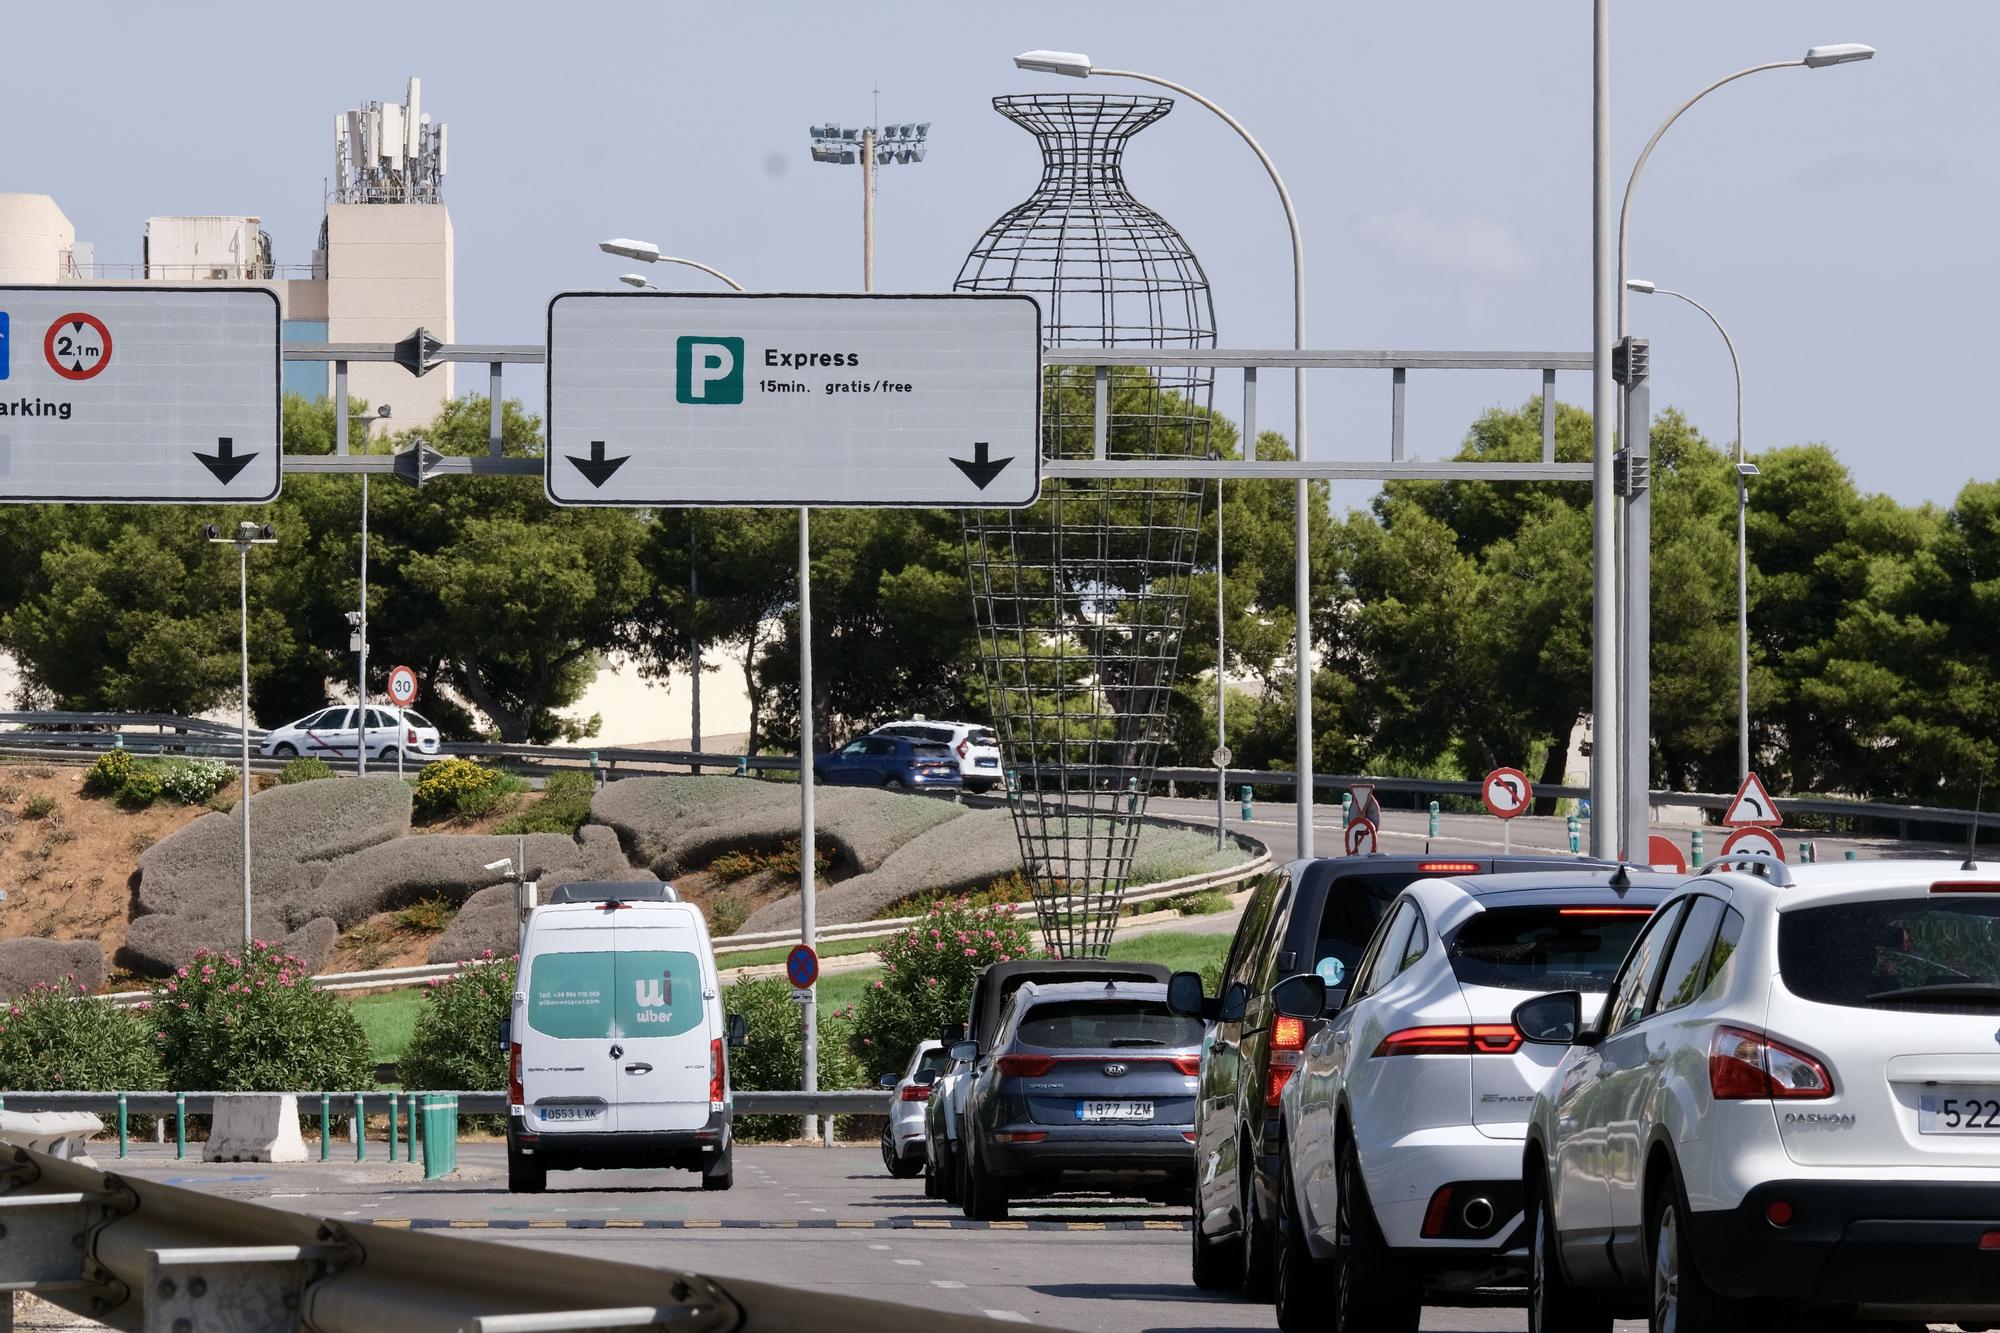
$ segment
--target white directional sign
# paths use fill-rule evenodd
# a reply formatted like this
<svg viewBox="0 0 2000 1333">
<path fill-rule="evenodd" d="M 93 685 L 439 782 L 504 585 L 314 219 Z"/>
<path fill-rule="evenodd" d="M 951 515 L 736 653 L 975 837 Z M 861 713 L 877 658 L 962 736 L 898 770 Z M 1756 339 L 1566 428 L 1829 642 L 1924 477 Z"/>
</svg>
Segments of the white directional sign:
<svg viewBox="0 0 2000 1333">
<path fill-rule="evenodd" d="M 1039 493 L 1040 313 L 1031 297 L 1002 295 L 876 296 L 693 295 L 622 292 L 558 294 L 549 304 L 546 492 L 556 504 L 629 506 L 1014 507 L 1031 504 Z"/>
<path fill-rule="evenodd" d="M 277 497 L 281 477 L 279 303 L 275 294 L 263 289 L 63 286 L 0 287 L 0 501 L 261 503 Z"/>
</svg>

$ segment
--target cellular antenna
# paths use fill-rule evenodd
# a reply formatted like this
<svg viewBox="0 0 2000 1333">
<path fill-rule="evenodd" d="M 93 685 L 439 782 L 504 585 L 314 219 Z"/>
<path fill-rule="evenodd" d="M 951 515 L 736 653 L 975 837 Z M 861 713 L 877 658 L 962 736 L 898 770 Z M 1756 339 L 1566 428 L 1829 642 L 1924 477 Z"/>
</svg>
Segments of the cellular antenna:
<svg viewBox="0 0 2000 1333">
<path fill-rule="evenodd" d="M 1983 774 L 1976 788 L 1975 801 L 1967 858 L 1960 868 L 1963 871 L 1977 871 L 1977 837 L 1983 794 L 1984 779 Z"/>
</svg>

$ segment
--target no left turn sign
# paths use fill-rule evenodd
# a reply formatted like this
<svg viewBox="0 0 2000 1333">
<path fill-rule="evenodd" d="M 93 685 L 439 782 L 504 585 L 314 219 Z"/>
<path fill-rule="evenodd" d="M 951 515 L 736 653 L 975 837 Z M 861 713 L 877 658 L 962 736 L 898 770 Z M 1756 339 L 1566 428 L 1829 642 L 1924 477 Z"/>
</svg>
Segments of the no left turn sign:
<svg viewBox="0 0 2000 1333">
<path fill-rule="evenodd" d="M 1494 770 L 1487 775 L 1482 786 L 1482 801 L 1491 814 L 1504 820 L 1514 818 L 1526 813 L 1532 802 L 1532 786 L 1524 773 L 1515 768 L 1505 767 Z"/>
</svg>

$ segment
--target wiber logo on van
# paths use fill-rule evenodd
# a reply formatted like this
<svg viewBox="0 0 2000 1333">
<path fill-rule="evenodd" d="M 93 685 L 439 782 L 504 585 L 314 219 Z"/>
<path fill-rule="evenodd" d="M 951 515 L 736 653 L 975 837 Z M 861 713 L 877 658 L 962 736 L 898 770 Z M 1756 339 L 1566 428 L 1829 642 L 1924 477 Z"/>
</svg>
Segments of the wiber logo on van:
<svg viewBox="0 0 2000 1333">
<path fill-rule="evenodd" d="M 671 1013 L 650 1013 L 649 1009 L 670 1008 L 672 1004 L 672 975 L 666 975 L 659 979 L 639 979 L 635 981 L 635 996 L 638 1009 L 636 1021 L 642 1023 L 655 1023 L 671 1021 Z"/>
</svg>

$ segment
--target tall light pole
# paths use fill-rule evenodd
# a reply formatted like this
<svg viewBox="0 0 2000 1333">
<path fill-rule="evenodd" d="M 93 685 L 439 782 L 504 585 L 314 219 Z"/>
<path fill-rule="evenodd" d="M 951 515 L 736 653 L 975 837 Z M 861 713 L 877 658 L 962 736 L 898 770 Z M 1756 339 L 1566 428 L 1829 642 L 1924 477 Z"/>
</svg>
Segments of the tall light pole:
<svg viewBox="0 0 2000 1333">
<path fill-rule="evenodd" d="M 251 878 L 249 728 L 248 705 L 249 694 L 247 592 L 247 558 L 252 545 L 275 544 L 276 539 L 271 526 L 242 521 L 233 536 L 225 536 L 217 525 L 204 525 L 203 534 L 210 543 L 234 545 L 239 553 L 239 589 L 241 676 L 241 754 L 239 807 L 241 828 L 242 878 L 241 885 L 243 938 L 246 948 L 253 940 Z"/>
<path fill-rule="evenodd" d="M 829 123 L 810 126 L 812 160 L 833 165 L 860 165 L 862 170 L 863 208 L 863 265 L 864 291 L 874 291 L 874 174 L 877 166 L 921 162 L 926 158 L 929 122 L 915 123 L 896 123 L 855 128 Z"/>
<path fill-rule="evenodd" d="M 1735 383 L 1736 471 L 1738 495 L 1738 587 L 1739 782 L 1747 778 L 1751 770 L 1749 704 L 1749 657 L 1747 615 L 1747 479 L 1758 474 L 1757 465 L 1747 462 L 1743 420 L 1743 392 L 1740 360 L 1729 333 L 1712 311 L 1689 295 L 1640 279 L 1627 279 L 1626 289 L 1643 294 L 1667 295 L 1683 301 L 1705 315 L 1722 338 L 1730 356 Z"/>
<path fill-rule="evenodd" d="M 1296 822 L 1299 857 L 1314 856 L 1314 800 L 1311 701 L 1312 679 L 1310 624 L 1310 483 L 1302 477 L 1296 483 L 1295 507 L 1296 731 Z M 1293 265 L 1295 350 L 1306 349 L 1306 295 L 1301 231 L 1292 198 L 1272 159 L 1246 127 L 1212 100 L 1183 85 L 1146 73 L 1095 67 L 1086 54 L 1037 49 L 1017 56 L 1014 63 L 1023 70 L 1083 78 L 1091 76 L 1126 78 L 1163 87 L 1205 107 L 1228 125 L 1256 155 L 1276 190 L 1287 220 Z M 1307 459 L 1307 389 L 1305 368 L 1295 368 L 1295 418 L 1296 458 Z M 1254 457 L 1255 441 L 1251 441 L 1247 457 Z"/>
<path fill-rule="evenodd" d="M 1620 847 L 1631 857 L 1643 855 L 1647 839 L 1647 794 L 1650 755 L 1649 584 L 1650 499 L 1645 478 L 1648 421 L 1632 422 L 1621 409 L 1619 446 L 1628 457 L 1627 492 L 1621 502 L 1625 530 L 1619 543 L 1617 583 L 1622 592 L 1622 636 L 1617 639 L 1618 705 L 1615 746 L 1604 745 L 1605 717 L 1598 717 L 1599 747 L 1612 749 L 1615 766 L 1612 780 L 1624 783 L 1615 832 Z M 1856 43 L 1813 46 L 1800 58 L 1753 65 L 1721 77 L 1699 90 L 1668 115 L 1645 144 L 1630 174 L 1621 204 L 1617 237 L 1617 341 L 1623 343 L 1627 332 L 1627 247 L 1632 202 L 1640 176 L 1661 138 L 1686 111 L 1715 90 L 1756 73 L 1789 68 L 1817 69 L 1870 60 L 1875 48 Z M 1644 370 L 1629 366 L 1625 400 L 1644 379 Z M 1593 851 L 1599 850 L 1599 832 L 1593 820 Z M 1598 650 L 1611 641 L 1599 638 Z"/>
</svg>

